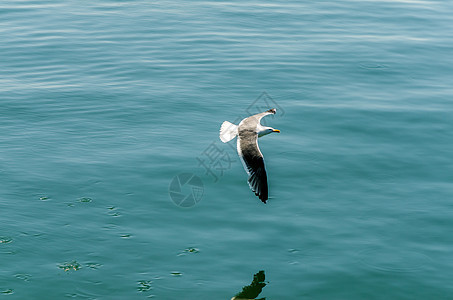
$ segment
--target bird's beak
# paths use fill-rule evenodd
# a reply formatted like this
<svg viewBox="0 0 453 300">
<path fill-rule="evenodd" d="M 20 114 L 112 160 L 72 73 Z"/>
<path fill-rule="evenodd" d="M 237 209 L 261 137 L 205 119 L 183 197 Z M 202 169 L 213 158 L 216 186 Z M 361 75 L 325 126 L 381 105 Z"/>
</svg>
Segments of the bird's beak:
<svg viewBox="0 0 453 300">
<path fill-rule="evenodd" d="M 274 129 L 273 132 L 281 133 L 280 132 L 280 130 L 276 129 Z"/>
</svg>

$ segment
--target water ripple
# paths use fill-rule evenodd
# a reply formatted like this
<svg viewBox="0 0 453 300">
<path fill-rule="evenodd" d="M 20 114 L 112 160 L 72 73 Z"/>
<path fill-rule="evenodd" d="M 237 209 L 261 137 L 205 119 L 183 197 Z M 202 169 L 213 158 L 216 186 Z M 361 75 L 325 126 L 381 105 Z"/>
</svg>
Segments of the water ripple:
<svg viewBox="0 0 453 300">
<path fill-rule="evenodd" d="M 395 250 L 386 249 L 377 247 L 375 248 L 370 248 L 360 251 L 357 255 L 357 261 L 368 269 L 386 272 L 397 273 L 414 272 L 423 270 L 425 266 L 429 264 L 431 260 L 428 256 L 420 252 L 394 249 Z"/>
</svg>

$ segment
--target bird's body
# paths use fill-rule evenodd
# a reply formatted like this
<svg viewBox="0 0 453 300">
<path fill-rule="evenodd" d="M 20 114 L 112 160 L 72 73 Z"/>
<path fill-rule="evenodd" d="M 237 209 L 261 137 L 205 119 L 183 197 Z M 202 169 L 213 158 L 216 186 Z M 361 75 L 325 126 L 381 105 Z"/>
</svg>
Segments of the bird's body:
<svg viewBox="0 0 453 300">
<path fill-rule="evenodd" d="M 255 194 L 265 203 L 268 198 L 268 191 L 267 176 L 265 168 L 263 156 L 258 146 L 258 138 L 273 132 L 281 132 L 270 127 L 261 126 L 260 119 L 267 115 L 276 113 L 276 109 L 270 109 L 268 111 L 251 116 L 242 120 L 238 126 L 226 121 L 222 125 L 220 131 L 220 139 L 225 143 L 237 136 L 237 150 L 243 164 L 244 168 L 249 176 L 248 181 L 250 187 Z"/>
</svg>

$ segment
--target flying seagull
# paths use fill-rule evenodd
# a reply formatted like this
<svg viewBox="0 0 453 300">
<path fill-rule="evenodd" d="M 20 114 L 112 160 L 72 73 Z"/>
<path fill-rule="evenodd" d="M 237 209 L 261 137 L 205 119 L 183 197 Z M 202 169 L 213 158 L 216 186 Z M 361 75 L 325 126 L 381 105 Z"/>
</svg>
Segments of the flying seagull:
<svg viewBox="0 0 453 300">
<path fill-rule="evenodd" d="M 267 111 L 249 117 L 244 119 L 237 125 L 231 123 L 227 121 L 223 122 L 220 129 L 220 138 L 222 142 L 226 143 L 238 136 L 237 143 L 237 151 L 244 167 L 248 175 L 248 183 L 252 191 L 258 196 L 261 201 L 265 203 L 268 198 L 268 191 L 267 176 L 265 168 L 263 156 L 258 146 L 258 138 L 273 132 L 280 132 L 280 130 L 271 127 L 261 126 L 260 121 L 264 116 L 277 113 L 275 108 L 274 108 Z"/>
</svg>

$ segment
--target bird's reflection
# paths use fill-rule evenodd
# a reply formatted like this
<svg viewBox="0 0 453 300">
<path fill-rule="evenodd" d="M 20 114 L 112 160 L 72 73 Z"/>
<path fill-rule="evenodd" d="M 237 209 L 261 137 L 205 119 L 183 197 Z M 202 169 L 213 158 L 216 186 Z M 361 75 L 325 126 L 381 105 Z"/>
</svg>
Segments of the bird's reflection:
<svg viewBox="0 0 453 300">
<path fill-rule="evenodd" d="M 244 286 L 241 292 L 235 295 L 231 300 L 265 300 L 265 298 L 256 299 L 257 295 L 258 297 L 262 290 L 266 285 L 265 280 L 265 274 L 263 270 L 262 270 L 255 274 L 254 273 L 253 279 L 250 285 Z"/>
</svg>

